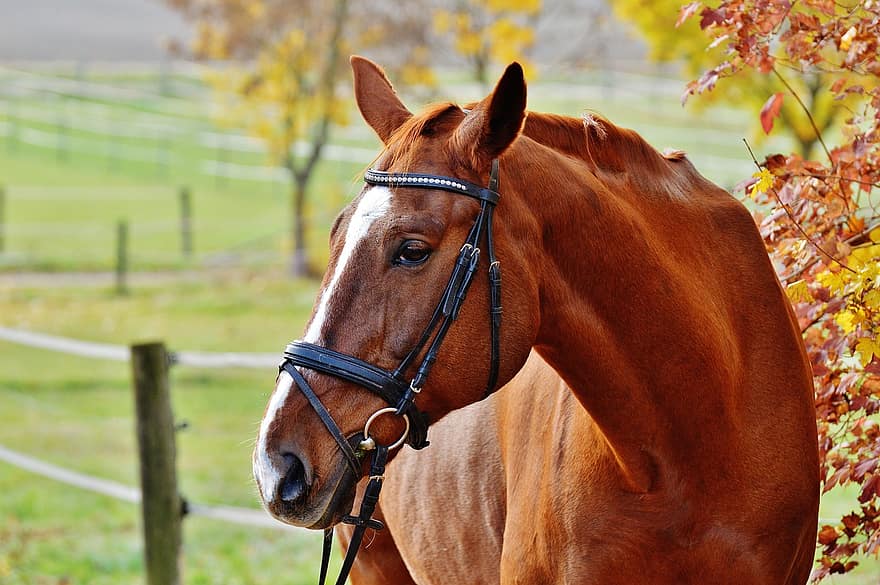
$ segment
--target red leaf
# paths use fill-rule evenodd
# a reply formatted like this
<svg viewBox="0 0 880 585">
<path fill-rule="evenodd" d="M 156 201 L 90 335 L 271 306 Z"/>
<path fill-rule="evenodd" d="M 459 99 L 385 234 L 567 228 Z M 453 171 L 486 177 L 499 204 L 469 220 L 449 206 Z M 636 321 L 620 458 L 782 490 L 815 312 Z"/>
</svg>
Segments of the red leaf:
<svg viewBox="0 0 880 585">
<path fill-rule="evenodd" d="M 699 1 L 694 1 L 682 7 L 680 10 L 678 18 L 675 24 L 676 29 L 685 21 L 695 14 L 696 12 L 703 4 Z"/>
<path fill-rule="evenodd" d="M 837 530 L 833 527 L 828 525 L 824 525 L 821 529 L 818 534 L 818 541 L 823 545 L 829 545 L 834 543 L 839 537 Z"/>
<path fill-rule="evenodd" d="M 700 27 L 704 30 L 705 29 L 712 25 L 721 25 L 724 21 L 724 17 L 720 11 L 708 8 L 705 8 L 701 13 Z"/>
<path fill-rule="evenodd" d="M 779 92 L 770 97 L 763 106 L 760 112 L 760 119 L 762 127 L 767 135 L 769 134 L 773 127 L 774 123 L 774 118 L 778 116 L 783 102 L 784 94 Z"/>
<path fill-rule="evenodd" d="M 858 497 L 858 501 L 863 504 L 880 494 L 880 476 L 876 475 L 870 475 L 864 482 L 860 493 Z"/>
</svg>

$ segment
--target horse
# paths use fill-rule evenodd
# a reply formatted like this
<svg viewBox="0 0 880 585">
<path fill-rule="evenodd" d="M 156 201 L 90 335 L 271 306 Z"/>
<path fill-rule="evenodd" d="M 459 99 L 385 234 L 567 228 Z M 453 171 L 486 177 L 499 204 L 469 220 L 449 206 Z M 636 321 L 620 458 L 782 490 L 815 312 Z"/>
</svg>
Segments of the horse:
<svg viewBox="0 0 880 585">
<path fill-rule="evenodd" d="M 750 213 L 741 203 L 700 175 L 682 152 L 660 154 L 637 134 L 596 115 L 577 118 L 526 111 L 526 83 L 519 64 L 508 66 L 488 97 L 475 104 L 436 103 L 415 116 L 403 104 L 380 67 L 364 58 L 352 57 L 355 99 L 363 118 L 385 144 L 359 195 L 338 217 L 331 231 L 329 266 L 303 339 L 289 346 L 257 436 L 253 465 L 261 500 L 270 514 L 290 524 L 322 530 L 346 520 L 358 492 L 364 502 L 378 497 L 373 484 L 387 483 L 376 517 L 388 524 L 352 566 L 354 583 L 711 583 L 804 584 L 809 576 L 815 548 L 819 493 L 819 468 L 811 373 L 794 316 Z M 439 316 L 443 335 L 438 346 L 424 341 Z M 394 451 L 403 440 L 422 449 L 428 423 L 431 449 Z M 476 270 L 479 242 L 489 258 L 489 270 Z M 360 540 L 362 529 L 344 530 L 343 540 Z M 358 521 L 378 528 L 368 513 Z"/>
</svg>

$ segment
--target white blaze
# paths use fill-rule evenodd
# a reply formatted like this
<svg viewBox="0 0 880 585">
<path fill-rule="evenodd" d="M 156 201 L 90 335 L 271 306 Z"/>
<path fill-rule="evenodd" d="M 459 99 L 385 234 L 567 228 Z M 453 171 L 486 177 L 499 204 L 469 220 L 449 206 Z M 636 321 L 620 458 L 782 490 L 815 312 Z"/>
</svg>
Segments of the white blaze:
<svg viewBox="0 0 880 585">
<path fill-rule="evenodd" d="M 387 187 L 373 186 L 364 192 L 350 220 L 345 236 L 343 248 L 336 263 L 333 275 L 322 293 L 311 322 L 303 340 L 315 344 L 320 338 L 324 323 L 337 286 L 357 248 L 366 237 L 373 223 L 387 213 L 391 205 L 392 192 Z M 293 379 L 287 372 L 281 371 L 266 413 L 261 423 L 254 462 L 254 475 L 258 479 L 264 502 L 268 504 L 274 499 L 278 484 L 282 479 L 282 474 L 273 462 L 267 446 L 268 434 L 279 412 L 285 403 L 293 384 Z M 280 460 L 280 453 L 274 458 Z"/>
<path fill-rule="evenodd" d="M 343 248 L 337 260 L 333 276 L 323 292 L 308 329 L 302 340 L 311 343 L 317 343 L 328 311 L 328 307 L 340 279 L 359 244 L 366 236 L 375 220 L 385 215 L 390 207 L 392 194 L 389 188 L 382 186 L 373 186 L 364 193 L 350 221 L 345 237 Z"/>
<path fill-rule="evenodd" d="M 267 439 L 268 433 L 276 417 L 286 400 L 293 383 L 293 378 L 283 369 L 280 373 L 266 413 L 261 423 L 256 454 L 253 461 L 254 475 L 258 480 L 263 500 L 267 503 L 271 502 L 274 498 L 278 482 L 282 480 L 282 475 L 273 463 L 267 448 Z"/>
</svg>

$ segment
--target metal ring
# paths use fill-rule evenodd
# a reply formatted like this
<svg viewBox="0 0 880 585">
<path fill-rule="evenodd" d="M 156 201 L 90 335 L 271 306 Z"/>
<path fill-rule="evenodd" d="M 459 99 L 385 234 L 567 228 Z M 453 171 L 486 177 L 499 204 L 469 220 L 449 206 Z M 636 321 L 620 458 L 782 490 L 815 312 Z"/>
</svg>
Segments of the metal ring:
<svg viewBox="0 0 880 585">
<path fill-rule="evenodd" d="M 396 413 L 396 408 L 391 407 L 387 407 L 374 412 L 367 420 L 363 429 L 364 440 L 370 439 L 369 429 L 373 422 L 380 416 L 384 414 Z M 400 415 L 405 419 L 406 427 L 401 437 L 395 442 L 387 447 L 389 451 L 400 447 L 405 441 L 408 435 L 410 428 L 410 422 L 407 414 Z"/>
</svg>

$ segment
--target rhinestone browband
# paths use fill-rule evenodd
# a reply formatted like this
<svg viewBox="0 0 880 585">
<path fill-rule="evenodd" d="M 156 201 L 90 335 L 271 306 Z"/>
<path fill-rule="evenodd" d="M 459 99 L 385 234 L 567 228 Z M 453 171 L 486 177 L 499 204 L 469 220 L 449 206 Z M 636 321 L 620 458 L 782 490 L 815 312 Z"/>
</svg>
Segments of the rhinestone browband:
<svg viewBox="0 0 880 585">
<path fill-rule="evenodd" d="M 482 201 L 486 201 L 494 205 L 498 202 L 499 197 L 498 193 L 490 189 L 465 181 L 444 176 L 412 173 L 390 173 L 372 169 L 368 169 L 363 176 L 366 183 L 374 185 L 390 185 L 398 187 L 411 186 L 409 187 L 435 188 L 465 195 Z"/>
</svg>

